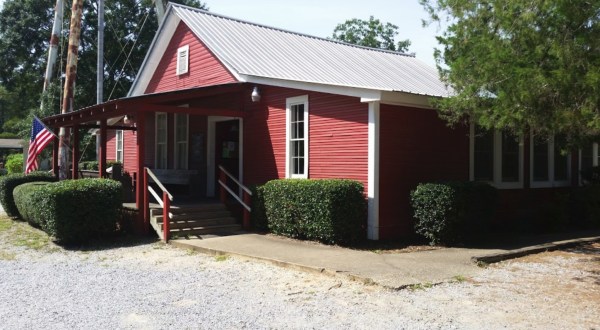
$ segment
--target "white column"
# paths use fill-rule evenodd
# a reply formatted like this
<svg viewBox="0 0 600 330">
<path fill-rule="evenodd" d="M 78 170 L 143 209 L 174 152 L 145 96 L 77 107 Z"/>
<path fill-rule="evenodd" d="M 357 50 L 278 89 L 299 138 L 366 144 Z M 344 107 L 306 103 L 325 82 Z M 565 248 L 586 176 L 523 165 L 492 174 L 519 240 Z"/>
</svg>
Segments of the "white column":
<svg viewBox="0 0 600 330">
<path fill-rule="evenodd" d="M 368 107 L 368 115 L 369 119 L 368 126 L 368 185 L 367 189 L 368 205 L 368 225 L 367 238 L 371 240 L 379 240 L 379 179 L 380 129 L 380 102 L 369 102 Z"/>
</svg>

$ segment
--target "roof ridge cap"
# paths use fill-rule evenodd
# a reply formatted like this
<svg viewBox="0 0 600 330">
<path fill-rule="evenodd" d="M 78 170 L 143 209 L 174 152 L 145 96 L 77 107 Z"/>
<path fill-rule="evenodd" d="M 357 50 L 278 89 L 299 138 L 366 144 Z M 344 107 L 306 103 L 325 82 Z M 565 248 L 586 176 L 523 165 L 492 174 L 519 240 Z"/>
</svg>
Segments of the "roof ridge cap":
<svg viewBox="0 0 600 330">
<path fill-rule="evenodd" d="M 181 4 L 169 3 L 169 5 L 177 9 L 177 7 L 194 11 L 207 15 L 234 21 L 240 23 L 251 25 L 281 32 L 324 41 L 339 44 L 345 46 L 366 50 L 370 51 L 386 53 L 414 58 L 416 58 L 415 53 L 406 53 L 384 49 L 363 46 L 321 37 L 311 35 L 303 33 L 292 31 L 281 28 L 271 26 L 248 21 L 224 15 Z"/>
</svg>

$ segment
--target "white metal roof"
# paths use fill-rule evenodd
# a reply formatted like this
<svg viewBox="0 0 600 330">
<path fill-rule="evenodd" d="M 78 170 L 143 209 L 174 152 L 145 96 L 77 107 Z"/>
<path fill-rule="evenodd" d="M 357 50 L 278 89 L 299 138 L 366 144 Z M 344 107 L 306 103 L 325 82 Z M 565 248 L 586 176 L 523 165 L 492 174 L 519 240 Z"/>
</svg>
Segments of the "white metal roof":
<svg viewBox="0 0 600 330">
<path fill-rule="evenodd" d="M 398 91 L 414 94 L 434 96 L 448 96 L 448 90 L 440 80 L 436 70 L 413 56 L 399 53 L 357 46 L 283 30 L 226 17 L 194 8 L 172 4 L 171 9 L 195 34 L 234 74 L 337 86 L 360 88 L 381 91 Z"/>
</svg>

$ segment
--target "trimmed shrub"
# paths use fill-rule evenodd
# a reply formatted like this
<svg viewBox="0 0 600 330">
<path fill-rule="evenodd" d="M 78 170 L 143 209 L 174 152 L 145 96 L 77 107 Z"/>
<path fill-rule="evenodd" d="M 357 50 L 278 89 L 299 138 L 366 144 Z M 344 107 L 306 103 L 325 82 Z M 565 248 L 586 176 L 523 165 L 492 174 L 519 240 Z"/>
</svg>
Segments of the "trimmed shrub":
<svg viewBox="0 0 600 330">
<path fill-rule="evenodd" d="M 411 203 L 415 220 L 415 231 L 428 239 L 431 245 L 436 245 L 440 244 L 449 245 L 462 242 L 466 240 L 473 239 L 475 235 L 487 231 L 494 213 L 497 196 L 496 189 L 487 184 L 478 182 L 448 182 L 446 183 L 431 183 L 419 184 L 415 190 L 411 192 Z"/>
<path fill-rule="evenodd" d="M 268 223 L 265 209 L 264 198 L 264 190 L 262 186 L 255 186 L 250 188 L 252 192 L 252 201 L 251 210 L 252 208 L 251 217 L 251 223 L 254 228 L 258 230 L 269 230 Z"/>
<path fill-rule="evenodd" d="M 345 244 L 355 242 L 364 237 L 364 229 L 366 214 L 366 203 L 363 193 L 363 185 L 357 181 L 337 179 L 319 180 L 287 179 L 283 180 L 275 180 L 268 182 L 260 188 L 264 202 L 264 207 L 269 229 L 274 233 L 295 238 L 314 240 L 331 244 Z"/>
<path fill-rule="evenodd" d="M 5 167 L 7 170 L 8 174 L 17 173 L 23 173 L 24 171 L 24 158 L 23 154 L 12 154 L 7 157 L 7 161 L 6 162 Z"/>
<path fill-rule="evenodd" d="M 83 170 L 98 171 L 99 169 L 99 162 L 97 161 L 81 161 L 83 162 L 79 162 L 78 169 Z M 107 168 L 108 168 L 116 164 L 121 164 L 121 162 L 113 160 L 108 160 L 107 163 Z"/>
<path fill-rule="evenodd" d="M 13 194 L 13 190 L 18 186 L 25 183 L 38 181 L 49 182 L 53 182 L 57 180 L 52 174 L 44 172 L 33 172 L 26 175 L 21 173 L 10 174 L 0 177 L 0 203 L 7 214 L 12 217 L 20 217 L 19 213 L 14 201 Z"/>
<path fill-rule="evenodd" d="M 67 180 L 47 185 L 33 192 L 33 197 L 37 202 L 38 211 L 44 219 L 42 229 L 62 243 L 71 243 L 82 242 L 92 238 L 115 232 L 122 204 L 121 197 L 121 183 L 108 179 L 80 179 L 78 180 Z"/>
<path fill-rule="evenodd" d="M 42 219 L 36 212 L 38 209 L 38 201 L 32 198 L 33 192 L 38 190 L 44 186 L 50 184 L 50 182 L 43 182 L 37 181 L 33 182 L 25 183 L 16 187 L 13 191 L 13 196 L 15 204 L 22 219 L 25 220 L 35 227 L 42 227 Z"/>
<path fill-rule="evenodd" d="M 569 209 L 571 224 L 580 228 L 600 228 L 600 184 L 593 184 L 590 185 L 574 188 L 571 193 L 569 201 Z"/>
</svg>

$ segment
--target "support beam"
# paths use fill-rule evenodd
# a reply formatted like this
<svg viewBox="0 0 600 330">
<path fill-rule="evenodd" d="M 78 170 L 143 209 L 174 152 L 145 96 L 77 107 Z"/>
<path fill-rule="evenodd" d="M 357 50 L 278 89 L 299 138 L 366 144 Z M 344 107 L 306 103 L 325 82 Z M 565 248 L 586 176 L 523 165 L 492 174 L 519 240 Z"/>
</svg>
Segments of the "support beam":
<svg viewBox="0 0 600 330">
<path fill-rule="evenodd" d="M 106 148 L 107 136 L 106 138 L 107 130 L 107 119 L 101 120 L 99 133 L 100 135 L 100 145 L 98 149 L 99 151 L 99 157 L 98 161 L 99 165 L 99 175 L 102 179 L 106 177 L 106 159 L 107 157 L 106 152 Z"/>
<path fill-rule="evenodd" d="M 77 179 L 78 177 L 78 172 L 79 150 L 79 129 L 78 125 L 73 127 L 72 138 L 72 169 L 71 178 L 73 179 Z"/>
<path fill-rule="evenodd" d="M 222 108 L 201 108 L 187 107 L 164 105 L 148 105 L 139 109 L 140 111 L 149 112 L 181 113 L 197 115 L 202 116 L 216 116 L 237 117 L 242 118 L 247 116 L 248 112 L 237 110 L 228 109 Z"/>
<path fill-rule="evenodd" d="M 136 133 L 137 169 L 136 196 L 136 206 L 138 210 L 138 226 L 135 226 L 140 233 L 145 233 L 148 231 L 149 219 L 144 218 L 144 206 L 146 202 L 144 198 L 145 194 L 144 172 L 145 146 L 145 125 L 147 116 L 146 113 L 139 113 L 136 119 L 137 132 Z"/>
<path fill-rule="evenodd" d="M 380 227 L 379 220 L 379 180 L 380 128 L 380 106 L 379 102 L 369 102 L 368 109 L 368 186 L 367 190 L 368 206 L 368 219 L 367 238 L 371 240 L 378 240 Z"/>
<path fill-rule="evenodd" d="M 54 176 L 57 178 L 59 177 L 59 139 L 55 137 L 53 141 L 53 155 L 52 160 L 53 158 L 53 163 L 52 167 Z"/>
</svg>

